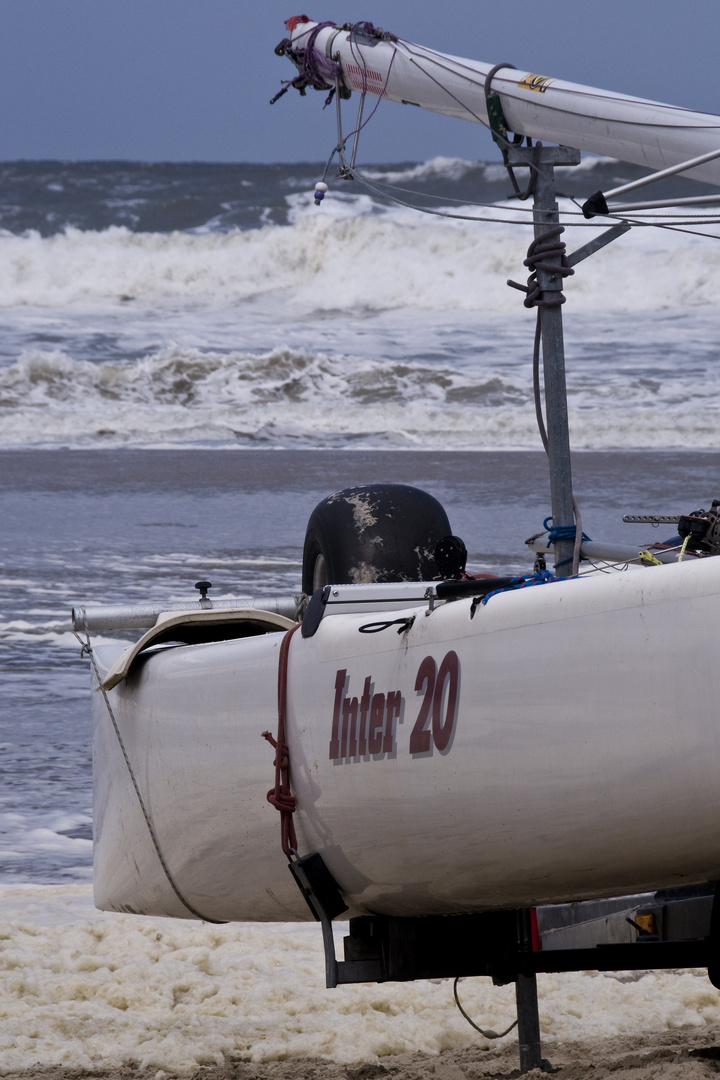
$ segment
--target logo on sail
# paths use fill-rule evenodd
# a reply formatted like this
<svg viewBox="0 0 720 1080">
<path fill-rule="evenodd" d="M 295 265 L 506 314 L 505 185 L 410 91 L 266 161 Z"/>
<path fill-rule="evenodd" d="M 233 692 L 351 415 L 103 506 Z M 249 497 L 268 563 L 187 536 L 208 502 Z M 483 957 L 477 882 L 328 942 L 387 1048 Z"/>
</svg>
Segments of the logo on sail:
<svg viewBox="0 0 720 1080">
<path fill-rule="evenodd" d="M 380 72 L 351 63 L 345 63 L 345 71 L 353 89 L 364 92 L 365 91 L 381 96 L 386 96 L 386 80 Z"/>
<path fill-rule="evenodd" d="M 517 85 L 521 88 L 528 89 L 535 92 L 544 93 L 551 84 L 553 80 L 549 77 L 533 74 L 527 74 Z"/>
</svg>

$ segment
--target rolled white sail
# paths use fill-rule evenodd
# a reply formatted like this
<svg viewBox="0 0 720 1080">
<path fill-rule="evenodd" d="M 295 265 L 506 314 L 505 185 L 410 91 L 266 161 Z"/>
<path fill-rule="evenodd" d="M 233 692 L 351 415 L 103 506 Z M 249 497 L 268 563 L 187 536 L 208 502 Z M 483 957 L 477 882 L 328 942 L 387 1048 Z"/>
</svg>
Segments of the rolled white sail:
<svg viewBox="0 0 720 1080">
<path fill-rule="evenodd" d="M 702 113 L 670 105 L 593 88 L 514 68 L 502 66 L 491 78 L 491 89 L 498 94 L 510 132 L 613 157 L 658 171 L 720 148 L 720 115 Z M 303 52 L 311 41 L 313 50 L 339 65 L 344 88 L 422 107 L 428 111 L 488 125 L 485 92 L 486 78 L 496 65 L 452 56 L 403 40 L 380 39 L 331 26 L 324 27 L 312 38 L 317 23 L 298 21 L 292 31 L 293 51 Z M 720 157 L 686 173 L 694 179 L 720 185 Z"/>
</svg>

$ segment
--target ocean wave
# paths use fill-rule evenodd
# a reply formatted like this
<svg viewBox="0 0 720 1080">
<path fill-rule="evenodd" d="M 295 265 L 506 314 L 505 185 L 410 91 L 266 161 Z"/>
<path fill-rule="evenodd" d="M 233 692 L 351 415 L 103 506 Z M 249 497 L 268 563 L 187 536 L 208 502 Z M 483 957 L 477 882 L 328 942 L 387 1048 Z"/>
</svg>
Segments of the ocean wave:
<svg viewBox="0 0 720 1080">
<path fill-rule="evenodd" d="M 0 446 L 176 446 L 180 444 L 239 447 L 317 447 L 464 449 L 536 449 L 538 441 L 529 365 L 493 366 L 491 355 L 478 362 L 403 361 L 280 348 L 263 353 L 206 351 L 174 345 L 125 364 L 76 360 L 62 351 L 27 351 L 18 362 L 0 371 Z M 708 357 L 701 368 L 697 359 L 685 375 L 672 359 L 663 362 L 650 347 L 645 355 L 632 354 L 611 366 L 592 353 L 569 366 L 568 385 L 572 445 L 582 448 L 720 447 L 720 427 L 717 422 L 720 381 Z M 675 330 L 682 344 L 682 329 Z"/>
<path fill-rule="evenodd" d="M 399 168 L 386 167 L 382 168 L 365 167 L 361 171 L 363 175 L 370 179 L 392 184 L 442 179 L 456 181 L 463 179 L 472 174 L 477 174 L 481 179 L 487 176 L 488 170 L 500 169 L 506 177 L 505 166 L 455 157 L 438 156 L 423 162 L 410 164 Z"/>
<path fill-rule="evenodd" d="M 365 167 L 360 170 L 361 174 L 368 179 L 389 184 L 422 183 L 436 181 L 449 181 L 454 183 L 471 178 L 480 186 L 484 183 L 494 184 L 508 181 L 507 169 L 501 162 L 470 160 L 458 157 L 437 156 L 423 162 L 413 163 L 403 166 Z M 584 173 L 613 168 L 627 171 L 628 167 L 615 158 L 585 153 L 579 166 L 560 167 L 564 174 Z"/>
<path fill-rule="evenodd" d="M 338 440 L 364 440 L 366 444 L 413 445 L 423 442 L 423 429 L 438 432 L 459 425 L 468 408 L 510 406 L 529 401 L 527 391 L 493 374 L 478 382 L 456 368 L 418 363 L 384 363 L 356 357 L 305 353 L 279 348 L 263 354 L 205 352 L 174 346 L 125 365 L 74 360 L 62 351 L 29 351 L 15 364 L 0 371 L 0 445 L 11 446 L 64 442 L 70 445 L 172 444 L 185 441 L 228 445 L 337 444 Z"/>
<path fill-rule="evenodd" d="M 580 164 L 576 166 L 559 166 L 564 175 L 574 175 L 579 172 L 591 172 L 615 169 L 627 173 L 628 165 L 615 158 L 608 156 L 583 152 Z"/>
<path fill-rule="evenodd" d="M 59 810 L 40 809 L 36 807 L 25 809 L 21 812 L 5 811 L 0 807 L 0 833 L 2 840 L 0 847 L 0 883 L 6 885 L 17 880 L 24 880 L 30 862 L 45 866 L 53 865 L 58 876 L 70 881 L 89 881 L 92 875 L 92 813 L 75 813 Z M 16 747 L 8 743 L 5 756 L 15 757 Z"/>
<path fill-rule="evenodd" d="M 529 229 L 510 224 L 457 220 L 420 214 L 415 209 L 382 206 L 368 194 L 340 191 L 329 194 L 321 208 L 314 207 L 309 193 L 288 196 L 292 224 L 226 232 L 135 233 L 117 226 L 96 233 L 73 228 L 45 239 L 36 233 L 0 235 L 0 308 L 31 306 L 57 309 L 85 303 L 233 303 L 262 299 L 283 305 L 284 318 L 312 311 L 399 310 L 516 312 L 519 297 L 505 285 L 508 279 L 525 280 L 523 262 L 531 237 Z M 565 288 L 577 311 L 646 311 L 685 306 L 715 306 L 715 277 L 720 265 L 720 249 L 699 237 L 646 228 L 636 230 L 579 267 Z M 570 250 L 589 240 L 596 230 L 584 228 L 565 233 Z M 483 214 L 477 207 L 455 206 L 451 213 Z M 521 208 L 512 207 L 501 212 L 528 221 Z"/>
</svg>

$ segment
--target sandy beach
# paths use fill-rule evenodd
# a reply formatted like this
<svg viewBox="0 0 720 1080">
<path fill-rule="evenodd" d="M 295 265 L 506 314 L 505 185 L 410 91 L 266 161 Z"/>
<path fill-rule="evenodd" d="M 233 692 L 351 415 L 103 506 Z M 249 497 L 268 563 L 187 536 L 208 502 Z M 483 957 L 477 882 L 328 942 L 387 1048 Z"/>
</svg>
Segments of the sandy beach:
<svg viewBox="0 0 720 1080">
<path fill-rule="evenodd" d="M 321 938 L 315 924 L 233 924 L 219 927 L 195 922 L 117 915 L 95 911 L 88 886 L 0 888 L 0 1077 L 66 1080 L 94 1077 L 122 1080 L 181 1078 L 185 1080 L 486 1080 L 519 1076 L 517 1032 L 491 1042 L 474 1031 L 456 1009 L 449 979 L 325 988 Z M 611 1075 L 619 1080 L 669 1080 L 716 1076 L 720 1059 L 720 995 L 700 968 L 658 972 L 579 972 L 538 977 L 542 1053 L 562 1080 L 599 1080 Z M 515 1016 L 514 986 L 495 987 L 488 978 L 466 978 L 458 985 L 462 1004 L 478 1025 L 503 1031 Z M 337 945 L 345 928 L 339 923 Z"/>
<path fill-rule="evenodd" d="M 718 1075 L 720 1058 L 720 1024 L 700 1028 L 585 1040 L 553 1045 L 548 1054 L 551 1075 L 561 1080 L 604 1080 L 607 1076 L 619 1080 L 701 1080 Z M 313 1058 L 305 1058 L 266 1063 L 230 1062 L 224 1065 L 199 1067 L 192 1075 L 192 1080 L 515 1080 L 519 1075 L 517 1046 L 510 1044 L 497 1051 L 478 1047 L 457 1051 L 448 1051 L 436 1057 L 409 1053 L 385 1058 L 381 1063 L 345 1066 Z M 100 1078 L 104 1080 L 136 1080 L 143 1075 L 162 1080 L 172 1075 L 161 1070 L 144 1074 L 135 1067 L 92 1071 L 68 1068 L 42 1068 L 6 1073 L 0 1064 L 0 1074 L 11 1080 L 69 1080 Z M 540 1077 L 542 1072 L 535 1070 L 527 1076 Z"/>
</svg>

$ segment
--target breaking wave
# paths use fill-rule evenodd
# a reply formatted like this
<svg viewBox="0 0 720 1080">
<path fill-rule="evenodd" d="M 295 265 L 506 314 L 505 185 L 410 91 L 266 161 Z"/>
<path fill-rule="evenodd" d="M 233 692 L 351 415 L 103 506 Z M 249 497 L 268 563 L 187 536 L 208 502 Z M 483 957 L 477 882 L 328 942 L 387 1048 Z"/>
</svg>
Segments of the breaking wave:
<svg viewBox="0 0 720 1080">
<path fill-rule="evenodd" d="M 97 229 L 70 225 L 43 236 L 40 229 L 0 233 L 0 446 L 282 446 L 462 449 L 538 447 L 529 365 L 534 318 L 507 282 L 525 280 L 529 211 L 517 203 L 480 207 L 468 201 L 504 194 L 507 183 L 500 165 L 438 157 L 420 164 L 367 170 L 373 181 L 414 186 L 439 194 L 454 217 L 434 216 L 388 202 L 372 191 L 335 181 L 319 208 L 301 171 L 219 174 L 204 224 L 173 231 L 141 231 L 120 223 Z M 716 280 L 720 266 L 720 246 L 698 235 L 638 227 L 580 265 L 564 285 L 572 443 L 579 448 L 719 446 L 715 418 L 720 400 Z M 155 198 L 160 221 L 180 180 L 189 192 L 199 186 L 192 167 L 144 174 L 139 167 L 92 172 L 69 165 L 57 184 L 42 169 L 36 178 L 36 198 L 60 200 L 68 184 L 93 179 L 99 200 Z M 247 184 L 250 227 L 227 226 L 224 197 L 241 182 Z M 565 236 L 571 252 L 604 228 L 575 217 Z M 589 157 L 580 172 L 593 172 L 592 185 L 610 180 L 617 162 Z M 462 215 L 506 218 L 505 222 L 465 220 Z"/>
<path fill-rule="evenodd" d="M 291 224 L 225 232 L 136 233 L 121 225 L 97 232 L 70 228 L 53 236 L 0 234 L 0 309 L 21 306 L 62 307 L 90 302 L 244 302 L 259 298 L 273 299 L 297 311 L 400 310 L 518 312 L 518 296 L 505 285 L 508 278 L 525 279 L 523 261 L 531 236 L 527 227 L 430 217 L 404 207 L 382 208 L 368 195 L 339 192 L 317 210 L 306 193 L 288 196 Z M 702 238 L 640 228 L 581 266 L 565 288 L 575 311 L 650 311 L 686 305 L 711 306 L 716 304 L 715 278 L 720 267 L 720 248 Z M 567 233 L 569 249 L 586 242 L 595 230 L 577 229 Z M 474 207 L 452 207 L 452 213 L 483 213 Z M 522 212 L 515 208 L 506 212 L 519 218 Z"/>
<path fill-rule="evenodd" d="M 538 441 L 529 369 L 487 365 L 477 368 L 458 362 L 402 361 L 279 348 L 263 353 L 206 351 L 174 345 L 126 363 L 79 361 L 61 351 L 27 351 L 15 364 L 0 370 L 0 446 L 175 446 L 181 444 L 239 447 L 350 447 L 436 449 L 537 449 Z M 580 448 L 720 446 L 720 432 L 716 423 L 720 376 L 707 368 L 699 389 L 695 366 L 686 377 L 664 378 L 660 358 L 629 355 L 614 373 L 602 368 L 590 351 L 572 367 L 569 385 L 572 444 Z"/>
</svg>

